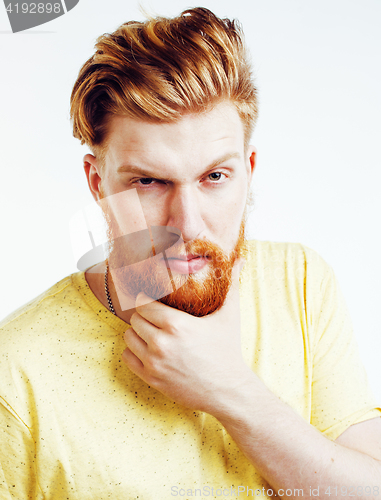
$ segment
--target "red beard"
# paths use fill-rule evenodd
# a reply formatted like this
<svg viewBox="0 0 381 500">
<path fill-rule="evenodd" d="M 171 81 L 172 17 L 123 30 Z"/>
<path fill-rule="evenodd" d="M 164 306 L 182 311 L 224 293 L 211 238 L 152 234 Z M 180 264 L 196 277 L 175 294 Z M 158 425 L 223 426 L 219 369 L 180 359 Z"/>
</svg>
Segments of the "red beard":
<svg viewBox="0 0 381 500">
<path fill-rule="evenodd" d="M 198 317 L 210 314 L 221 308 L 225 300 L 231 284 L 232 272 L 235 261 L 245 253 L 244 222 L 242 221 L 239 235 L 234 250 L 228 255 L 217 245 L 209 241 L 199 239 L 180 245 L 165 245 L 157 244 L 153 245 L 153 241 L 148 239 L 148 232 L 142 231 L 129 235 L 125 238 L 111 238 L 115 233 L 108 217 L 109 235 L 112 245 L 109 261 L 109 265 L 117 292 L 130 296 L 135 297 L 141 292 L 160 302 Z M 164 251 L 166 258 L 171 258 L 186 254 L 198 255 L 207 259 L 207 264 L 198 272 L 190 274 L 181 274 L 172 272 L 166 265 L 168 261 L 162 258 Z M 147 247 L 147 241 L 150 241 L 150 252 Z M 146 251 L 142 252 L 144 239 Z M 175 236 L 176 241 L 180 237 Z M 141 260 L 144 254 L 145 260 Z"/>
</svg>

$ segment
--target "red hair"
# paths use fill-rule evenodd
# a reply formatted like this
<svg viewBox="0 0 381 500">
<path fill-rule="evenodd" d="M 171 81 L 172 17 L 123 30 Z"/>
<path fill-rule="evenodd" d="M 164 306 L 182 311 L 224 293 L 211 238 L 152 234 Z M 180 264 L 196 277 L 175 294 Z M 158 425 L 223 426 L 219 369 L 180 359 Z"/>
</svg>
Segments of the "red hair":
<svg viewBox="0 0 381 500">
<path fill-rule="evenodd" d="M 95 45 L 96 53 L 82 66 L 71 96 L 71 116 L 74 136 L 90 147 L 97 155 L 106 147 L 108 117 L 114 114 L 158 122 L 169 122 L 178 119 L 184 113 L 206 111 L 222 100 L 227 100 L 234 104 L 243 122 L 246 146 L 250 138 L 257 116 L 257 92 L 255 88 L 240 26 L 233 20 L 219 18 L 206 8 L 194 8 L 185 11 L 176 18 L 156 18 L 141 22 L 131 21 L 122 25 L 113 33 L 100 36 Z"/>
</svg>

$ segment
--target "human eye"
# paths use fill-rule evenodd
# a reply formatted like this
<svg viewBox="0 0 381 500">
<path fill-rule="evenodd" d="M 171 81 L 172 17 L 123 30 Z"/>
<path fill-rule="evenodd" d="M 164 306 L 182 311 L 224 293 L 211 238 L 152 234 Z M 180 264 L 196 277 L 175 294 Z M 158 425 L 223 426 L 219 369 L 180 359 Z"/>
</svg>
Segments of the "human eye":
<svg viewBox="0 0 381 500">
<path fill-rule="evenodd" d="M 152 185 L 158 182 L 156 179 L 152 178 L 139 178 L 141 179 L 137 179 L 132 183 L 142 186 L 147 186 Z"/>
<path fill-rule="evenodd" d="M 208 173 L 207 178 L 208 180 L 215 184 L 221 184 L 227 177 L 227 175 L 221 172 L 213 172 L 209 174 Z"/>
<path fill-rule="evenodd" d="M 139 182 L 143 185 L 149 185 L 154 183 L 155 179 L 151 178 L 143 178 L 139 179 Z"/>
</svg>

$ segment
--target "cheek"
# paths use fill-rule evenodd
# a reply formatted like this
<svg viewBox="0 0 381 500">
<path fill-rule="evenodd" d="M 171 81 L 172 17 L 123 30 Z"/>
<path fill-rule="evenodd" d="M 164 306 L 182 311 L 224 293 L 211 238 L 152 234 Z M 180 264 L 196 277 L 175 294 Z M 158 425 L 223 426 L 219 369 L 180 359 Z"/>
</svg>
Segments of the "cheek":
<svg viewBox="0 0 381 500">
<path fill-rule="evenodd" d="M 222 204 L 219 220 L 220 220 L 221 231 L 226 235 L 226 241 L 230 247 L 235 245 L 240 232 L 241 224 L 242 223 L 247 203 L 247 185 L 240 185 L 240 189 L 235 192 L 235 196 L 225 200 L 225 204 Z"/>
<path fill-rule="evenodd" d="M 146 221 L 148 226 L 166 226 L 166 215 L 167 211 L 166 206 L 165 196 L 147 196 L 141 195 L 139 197 L 142 208 L 144 215 Z"/>
<path fill-rule="evenodd" d="M 235 222 L 239 225 L 242 219 L 245 208 L 247 201 L 247 185 L 242 183 L 225 196 L 222 203 L 217 203 L 217 210 L 219 211 L 220 217 L 231 223 L 235 223 Z"/>
<path fill-rule="evenodd" d="M 205 222 L 211 234 L 215 236 L 217 240 L 221 241 L 223 247 L 229 248 L 236 243 L 238 237 L 241 224 L 244 214 L 246 203 L 246 191 L 239 200 L 235 197 L 230 199 L 225 198 L 223 203 L 215 204 L 205 216 Z"/>
</svg>

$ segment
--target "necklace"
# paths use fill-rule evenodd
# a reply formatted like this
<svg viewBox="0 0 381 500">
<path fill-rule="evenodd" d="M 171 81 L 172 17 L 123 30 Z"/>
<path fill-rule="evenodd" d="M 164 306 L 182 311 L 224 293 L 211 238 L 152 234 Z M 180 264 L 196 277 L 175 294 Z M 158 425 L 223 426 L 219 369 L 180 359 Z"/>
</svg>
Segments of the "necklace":
<svg viewBox="0 0 381 500">
<path fill-rule="evenodd" d="M 105 276 L 105 281 L 104 279 L 105 286 L 105 290 L 106 296 L 109 306 L 111 312 L 115 315 L 116 315 L 112 302 L 111 297 L 109 292 L 108 283 L 108 270 L 109 266 L 108 265 L 108 261 L 106 261 Z"/>
</svg>

